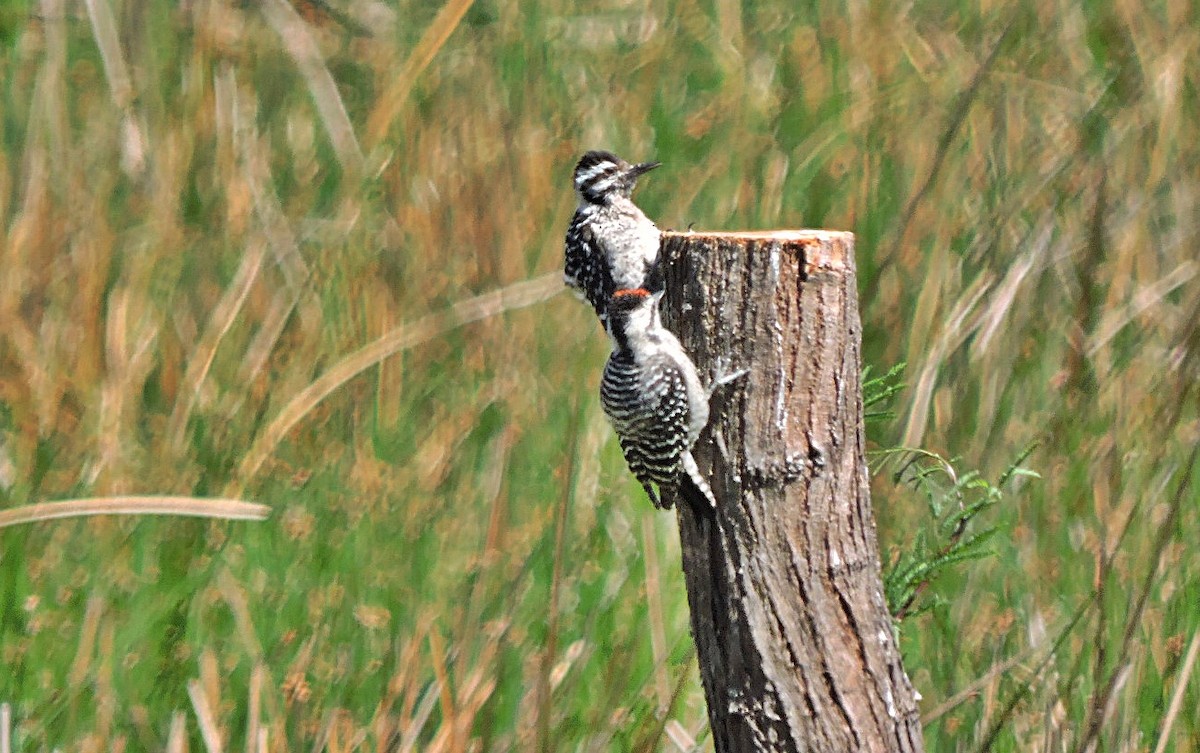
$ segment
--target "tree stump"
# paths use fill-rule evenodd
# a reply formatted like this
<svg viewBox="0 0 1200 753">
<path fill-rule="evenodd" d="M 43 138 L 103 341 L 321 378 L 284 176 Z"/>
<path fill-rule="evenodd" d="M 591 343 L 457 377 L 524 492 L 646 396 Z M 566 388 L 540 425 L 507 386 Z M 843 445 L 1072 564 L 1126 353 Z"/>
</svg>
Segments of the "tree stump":
<svg viewBox="0 0 1200 753">
<path fill-rule="evenodd" d="M 716 749 L 720 753 L 759 751 L 923 751 L 916 695 L 903 669 L 883 591 L 876 528 L 870 504 L 861 397 L 860 330 L 852 233 L 803 230 L 758 233 L 664 232 L 663 255 L 667 290 L 662 314 L 704 376 L 749 369 L 747 374 L 714 392 L 711 421 L 693 452 L 720 502 L 717 511 L 700 509 L 676 499 L 692 626 Z"/>
</svg>

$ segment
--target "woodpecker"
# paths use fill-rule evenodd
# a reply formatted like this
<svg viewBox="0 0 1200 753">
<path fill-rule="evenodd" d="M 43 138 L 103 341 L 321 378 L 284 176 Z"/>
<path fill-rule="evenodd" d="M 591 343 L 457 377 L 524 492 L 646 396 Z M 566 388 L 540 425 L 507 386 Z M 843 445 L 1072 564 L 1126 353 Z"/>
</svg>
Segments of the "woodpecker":
<svg viewBox="0 0 1200 753">
<path fill-rule="evenodd" d="M 662 325 L 657 306 L 659 296 L 643 288 L 615 290 L 607 305 L 607 328 L 613 347 L 601 378 L 601 404 L 617 435 L 630 470 L 641 483 L 655 507 L 668 510 L 676 491 L 686 498 L 698 502 L 696 491 L 715 509 L 716 503 L 710 487 L 702 476 L 690 451 L 709 419 L 709 392 L 703 387 L 695 367 L 676 337 Z"/>
<path fill-rule="evenodd" d="M 609 151 L 588 151 L 578 162 L 574 171 L 574 185 L 579 202 L 565 238 L 564 282 L 591 304 L 603 323 L 606 318 L 606 307 L 615 290 L 647 288 L 659 293 L 661 285 L 656 269 L 660 245 L 660 230 L 630 199 L 638 177 L 659 166 L 658 162 L 630 164 Z"/>
</svg>

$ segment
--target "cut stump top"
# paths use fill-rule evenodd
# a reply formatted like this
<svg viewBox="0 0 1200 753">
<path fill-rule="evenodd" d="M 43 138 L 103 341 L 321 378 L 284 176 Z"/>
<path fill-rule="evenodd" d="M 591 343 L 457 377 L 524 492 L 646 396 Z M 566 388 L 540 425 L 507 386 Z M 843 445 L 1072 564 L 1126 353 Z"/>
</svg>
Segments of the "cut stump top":
<svg viewBox="0 0 1200 753">
<path fill-rule="evenodd" d="M 775 230 L 741 231 L 682 231 L 668 230 L 662 232 L 664 243 L 670 240 L 701 245 L 708 243 L 718 246 L 740 246 L 750 249 L 758 246 L 778 244 L 784 252 L 791 249 L 803 255 L 806 271 L 810 273 L 816 271 L 835 272 L 854 269 L 854 236 L 853 232 L 818 229 L 779 229 Z"/>
</svg>

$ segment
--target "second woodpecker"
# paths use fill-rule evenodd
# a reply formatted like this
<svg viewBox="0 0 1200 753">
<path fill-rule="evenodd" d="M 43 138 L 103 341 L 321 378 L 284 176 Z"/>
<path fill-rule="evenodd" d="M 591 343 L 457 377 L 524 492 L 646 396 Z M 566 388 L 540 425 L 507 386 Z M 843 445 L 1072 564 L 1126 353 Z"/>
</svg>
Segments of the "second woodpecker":
<svg viewBox="0 0 1200 753">
<path fill-rule="evenodd" d="M 657 296 L 644 289 L 616 290 L 607 307 L 607 328 L 614 347 L 601 376 L 601 404 L 617 435 L 626 461 L 656 507 L 667 510 L 676 492 L 693 505 L 717 506 L 711 489 L 701 474 L 690 451 L 709 420 L 708 393 L 678 339 L 660 323 Z"/>
<path fill-rule="evenodd" d="M 603 323 L 610 298 L 616 290 L 646 288 L 657 293 L 662 287 L 654 272 L 660 248 L 660 230 L 630 199 L 639 176 L 659 166 L 658 162 L 631 164 L 610 152 L 594 150 L 583 155 L 574 169 L 574 186 L 579 202 L 565 238 L 564 281 L 591 304 Z"/>
</svg>

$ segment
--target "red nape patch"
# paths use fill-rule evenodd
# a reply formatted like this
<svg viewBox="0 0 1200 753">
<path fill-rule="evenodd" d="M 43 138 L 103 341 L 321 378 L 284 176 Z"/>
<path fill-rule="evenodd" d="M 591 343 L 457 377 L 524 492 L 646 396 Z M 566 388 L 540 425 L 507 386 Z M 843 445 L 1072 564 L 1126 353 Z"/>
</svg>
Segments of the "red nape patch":
<svg viewBox="0 0 1200 753">
<path fill-rule="evenodd" d="M 637 288 L 635 289 L 622 289 L 614 291 L 612 298 L 633 297 L 648 297 L 650 294 L 648 290 L 644 288 Z"/>
</svg>

